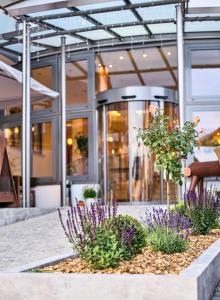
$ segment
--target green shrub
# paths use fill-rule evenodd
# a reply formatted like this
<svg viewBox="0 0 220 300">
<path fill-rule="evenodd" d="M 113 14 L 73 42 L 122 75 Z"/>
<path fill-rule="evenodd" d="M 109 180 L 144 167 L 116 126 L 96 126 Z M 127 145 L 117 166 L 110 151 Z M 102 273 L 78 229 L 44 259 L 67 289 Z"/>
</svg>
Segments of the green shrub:
<svg viewBox="0 0 220 300">
<path fill-rule="evenodd" d="M 96 191 L 92 188 L 86 188 L 84 191 L 83 195 L 85 199 L 91 198 L 95 198 L 96 196 Z"/>
<path fill-rule="evenodd" d="M 188 209 L 188 215 L 190 219 L 192 226 L 193 233 L 196 235 L 205 235 L 209 233 L 211 229 L 218 228 L 219 226 L 219 213 L 218 209 L 211 206 L 207 204 L 203 205 L 205 206 L 194 206 Z"/>
<path fill-rule="evenodd" d="M 96 229 L 96 237 L 94 242 L 87 245 L 83 253 L 83 258 L 95 269 L 103 269 L 111 267 L 117 267 L 119 262 L 122 258 L 122 254 L 123 250 L 121 247 L 117 236 L 111 229 L 101 227 Z"/>
<path fill-rule="evenodd" d="M 141 223 L 136 219 L 128 215 L 119 215 L 114 218 L 110 220 L 112 229 L 119 237 L 120 245 L 123 250 L 123 254 L 122 255 L 125 260 L 129 259 L 134 255 L 138 253 L 141 249 L 147 245 L 147 236 L 146 231 Z M 126 242 L 126 230 L 131 231 L 133 226 L 134 232 L 133 237 L 130 241 Z"/>
<path fill-rule="evenodd" d="M 176 212 L 184 216 L 187 216 L 187 208 L 184 202 L 185 201 L 182 201 L 176 204 L 175 205 L 171 210 L 171 211 Z"/>
<path fill-rule="evenodd" d="M 177 253 L 186 251 L 188 247 L 188 240 L 183 238 L 175 229 L 172 229 L 167 227 L 163 227 L 157 226 L 154 230 L 149 232 L 149 235 L 147 241 L 149 246 L 155 251 L 160 251 L 167 254 Z"/>
</svg>

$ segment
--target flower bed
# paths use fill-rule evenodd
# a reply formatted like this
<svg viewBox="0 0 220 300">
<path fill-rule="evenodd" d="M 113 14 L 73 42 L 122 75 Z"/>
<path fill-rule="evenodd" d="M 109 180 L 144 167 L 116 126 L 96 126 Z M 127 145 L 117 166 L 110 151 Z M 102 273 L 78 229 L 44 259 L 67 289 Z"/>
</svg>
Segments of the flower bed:
<svg viewBox="0 0 220 300">
<path fill-rule="evenodd" d="M 75 273 L 85 273 L 120 274 L 166 274 L 179 274 L 187 267 L 198 257 L 215 241 L 220 237 L 220 229 L 216 229 L 211 231 L 208 235 L 204 236 L 203 235 L 197 236 L 191 236 L 188 250 L 182 253 L 166 254 L 159 252 L 155 252 L 148 248 L 143 249 L 142 253 L 139 254 L 129 261 L 125 261 L 121 262 L 117 268 L 111 268 L 100 270 L 95 270 L 91 268 L 88 264 L 79 257 L 71 258 L 56 264 L 39 269 L 39 271 L 44 272 L 52 272 Z"/>
</svg>

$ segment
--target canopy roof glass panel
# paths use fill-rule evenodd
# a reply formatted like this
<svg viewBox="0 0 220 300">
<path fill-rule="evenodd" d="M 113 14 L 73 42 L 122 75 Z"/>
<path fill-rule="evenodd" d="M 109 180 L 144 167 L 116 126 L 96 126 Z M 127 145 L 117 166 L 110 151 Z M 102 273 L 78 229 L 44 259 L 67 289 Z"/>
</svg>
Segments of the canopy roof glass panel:
<svg viewBox="0 0 220 300">
<path fill-rule="evenodd" d="M 122 11 L 109 12 L 105 13 L 95 14 L 91 15 L 92 17 L 103 24 L 114 24 L 130 22 L 137 22 L 137 19 L 131 11 L 127 10 L 120 10 Z"/>
<path fill-rule="evenodd" d="M 95 40 L 93 41 L 97 40 L 97 36 L 99 40 L 106 39 L 114 38 L 112 37 L 114 36 L 110 34 L 104 30 L 94 30 L 92 31 L 80 32 L 80 36 L 82 36 L 88 39 Z"/>
<path fill-rule="evenodd" d="M 164 5 L 160 6 L 150 7 L 142 8 L 138 8 L 137 11 L 144 20 L 151 20 L 170 19 L 174 19 L 176 16 L 176 10 L 175 5 Z"/>
<path fill-rule="evenodd" d="M 176 27 L 174 23 L 163 23 L 159 24 L 154 24 L 148 25 L 149 29 L 151 30 L 153 34 L 157 34 L 170 33 L 175 33 L 176 31 Z"/>
<path fill-rule="evenodd" d="M 133 44 L 157 40 L 169 39 L 176 40 L 176 4 L 182 5 L 183 11 L 185 39 L 189 36 L 202 33 L 203 38 L 217 33 L 220 29 L 220 0 L 153 0 L 105 0 L 101 1 L 83 0 L 71 0 L 67 1 L 61 0 L 27 0 L 25 1 L 19 1 L 14 5 L 4 8 L 10 15 L 6 15 L 4 11 L 0 11 L 0 42 L 4 48 L 20 53 L 22 52 L 21 44 L 22 40 L 22 21 L 25 17 L 31 23 L 31 37 L 33 44 L 32 52 L 52 53 L 51 50 L 59 50 L 60 44 L 60 36 L 64 35 L 67 36 L 67 45 L 72 45 L 71 50 L 77 49 L 79 43 L 80 49 L 85 48 L 99 48 L 103 46 L 119 45 L 129 41 Z"/>
<path fill-rule="evenodd" d="M 4 14 L 6 13 L 0 12 L 0 34 L 5 33 L 12 31 L 14 31 L 16 28 L 16 21 L 12 18 L 6 15 Z"/>
<path fill-rule="evenodd" d="M 84 28 L 91 27 L 95 26 L 95 25 L 88 21 L 83 18 L 79 17 L 81 16 L 75 16 L 77 17 L 59 18 L 55 19 L 46 21 L 45 22 L 52 25 L 56 26 L 65 30 L 70 30 Z"/>
<path fill-rule="evenodd" d="M 20 43 L 16 44 L 14 44 L 6 46 L 4 47 L 6 48 L 13 51 L 20 53 L 22 53 L 23 49 L 23 45 Z M 43 50 L 45 50 L 45 48 L 32 45 L 31 46 L 31 52 L 37 52 Z"/>
<path fill-rule="evenodd" d="M 112 31 L 116 32 L 118 34 L 123 37 L 136 36 L 141 35 L 145 35 L 147 34 L 146 31 L 143 26 L 139 25 L 135 26 L 130 26 L 117 28 L 113 28 Z"/>
</svg>

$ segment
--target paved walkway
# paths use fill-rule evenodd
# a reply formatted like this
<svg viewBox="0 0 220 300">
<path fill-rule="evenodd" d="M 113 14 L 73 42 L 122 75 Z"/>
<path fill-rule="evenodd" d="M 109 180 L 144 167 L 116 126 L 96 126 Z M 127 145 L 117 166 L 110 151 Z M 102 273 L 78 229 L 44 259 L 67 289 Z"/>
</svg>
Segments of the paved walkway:
<svg viewBox="0 0 220 300">
<path fill-rule="evenodd" d="M 0 271 L 8 270 L 40 260 L 48 258 L 52 256 L 61 255 L 71 251 L 71 247 L 66 238 L 60 225 L 57 210 L 56 212 L 24 221 L 2 227 L 0 227 Z"/>
<path fill-rule="evenodd" d="M 24 265 L 37 261 L 46 259 L 55 256 L 59 256 L 71 253 L 72 249 L 65 236 L 61 227 L 57 211 L 43 216 L 37 217 L 6 226 L 0 227 L 0 271 L 11 270 Z M 144 216 L 145 211 L 147 206 L 143 205 L 128 206 L 126 205 L 119 208 L 120 213 L 127 213 L 136 217 Z M 66 208 L 61 211 L 66 215 Z"/>
</svg>

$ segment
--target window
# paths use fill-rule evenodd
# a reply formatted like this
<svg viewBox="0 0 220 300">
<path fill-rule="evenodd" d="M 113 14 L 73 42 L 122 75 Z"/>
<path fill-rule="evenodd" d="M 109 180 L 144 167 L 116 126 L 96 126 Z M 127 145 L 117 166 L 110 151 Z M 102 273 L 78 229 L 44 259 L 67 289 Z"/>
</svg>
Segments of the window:
<svg viewBox="0 0 220 300">
<path fill-rule="evenodd" d="M 137 85 L 158 86 L 167 87 L 177 89 L 177 60 L 176 47 L 158 47 L 153 48 L 131 49 L 119 51 L 99 53 L 96 57 L 96 90 L 99 92 L 113 88 L 118 88 Z"/>
<path fill-rule="evenodd" d="M 66 125 L 67 143 L 67 176 L 83 176 L 88 175 L 88 153 L 89 149 L 88 144 L 88 118 L 78 118 L 76 119 L 68 120 Z"/>
<path fill-rule="evenodd" d="M 205 134 L 200 134 L 199 139 L 199 147 L 196 147 L 194 151 L 195 153 L 195 159 L 199 161 L 212 161 L 217 160 L 217 157 L 214 151 L 215 147 L 219 146 L 220 144 L 220 110 L 218 109 L 212 109 L 214 110 L 204 111 L 200 111 L 198 110 L 193 112 L 193 117 L 199 116 L 200 118 L 200 122 L 198 125 L 198 129 L 203 128 L 205 129 Z"/>
<path fill-rule="evenodd" d="M 66 65 L 66 69 L 67 83 L 66 81 L 67 87 L 67 105 L 78 105 L 87 104 L 88 100 L 88 65 L 87 60 L 84 60 L 80 61 L 76 61 L 68 62 Z"/>
<path fill-rule="evenodd" d="M 32 77 L 39 82 L 49 88 L 52 88 L 52 67 L 50 66 L 45 66 L 47 67 L 34 68 L 32 71 Z M 52 107 L 52 99 L 44 95 L 38 95 L 39 99 L 36 100 L 32 105 L 32 110 L 34 111 L 47 109 Z M 20 104 L 21 105 L 13 107 L 7 108 L 5 110 L 5 115 L 10 115 L 23 112 L 22 111 L 22 104 Z M 21 103 L 22 103 L 22 86 L 19 86 L 19 89 L 15 91 L 15 95 L 14 96 L 15 100 L 19 99 Z M 31 98 L 31 102 L 35 99 Z M 11 95 L 11 90 L 10 93 Z"/>
<path fill-rule="evenodd" d="M 192 51 L 191 56 L 191 64 L 192 64 L 191 68 L 192 80 L 192 97 L 209 97 L 220 96 L 220 87 L 219 83 L 220 71 L 220 50 L 201 50 L 197 51 Z"/>
<path fill-rule="evenodd" d="M 52 132 L 52 126 L 51 122 L 46 122 L 42 123 L 32 124 L 32 177 L 36 178 L 47 177 L 52 177 L 52 140 L 51 136 Z M 5 135 L 9 161 L 11 168 L 13 176 L 21 176 L 21 146 L 22 140 L 21 133 L 22 135 L 21 126 L 9 128 L 4 129 L 4 135 Z"/>
<path fill-rule="evenodd" d="M 50 66 L 45 66 L 47 67 L 42 67 L 33 69 L 32 72 L 32 77 L 39 82 L 47 87 L 52 89 L 52 67 Z M 51 108 L 52 104 L 52 100 L 51 99 L 47 97 L 42 95 L 40 101 L 35 102 L 37 103 L 32 104 L 32 110 L 42 110 L 46 109 Z"/>
<path fill-rule="evenodd" d="M 45 123 L 40 123 L 32 124 L 32 159 L 33 163 L 32 170 L 32 175 L 34 178 L 47 177 L 51 177 L 52 175 L 52 126 L 51 122 L 43 122 Z"/>
<path fill-rule="evenodd" d="M 14 176 L 21 176 L 21 127 L 19 126 L 17 127 L 8 128 L 4 129 L 4 135 L 6 140 L 7 150 L 9 161 L 13 177 Z"/>
</svg>

